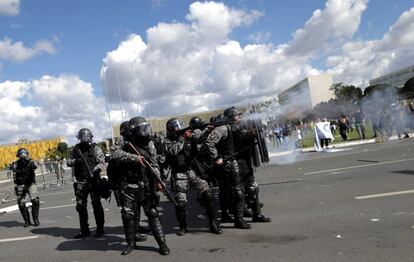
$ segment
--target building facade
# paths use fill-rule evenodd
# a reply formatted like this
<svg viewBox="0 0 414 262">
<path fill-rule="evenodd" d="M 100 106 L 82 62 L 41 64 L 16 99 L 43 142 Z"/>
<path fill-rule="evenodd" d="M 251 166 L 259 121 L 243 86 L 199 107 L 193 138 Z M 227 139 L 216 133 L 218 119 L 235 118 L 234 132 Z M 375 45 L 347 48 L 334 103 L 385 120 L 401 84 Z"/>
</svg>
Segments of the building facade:
<svg viewBox="0 0 414 262">
<path fill-rule="evenodd" d="M 332 75 L 328 74 L 323 74 L 315 76 L 310 76 L 300 81 L 279 94 L 278 99 L 281 106 L 289 106 L 293 108 L 297 108 L 299 111 L 303 112 L 311 110 L 318 104 L 322 102 L 326 102 L 336 97 L 335 96 L 332 89 L 331 91 L 330 89 L 333 83 Z"/>
<path fill-rule="evenodd" d="M 51 139 L 34 141 L 22 140 L 15 144 L 3 145 L 0 146 L 0 169 L 8 165 L 17 159 L 16 157 L 16 153 L 19 148 L 26 148 L 30 153 L 30 157 L 35 160 L 40 160 L 45 157 L 49 150 L 52 150 L 56 148 L 61 141 L 62 143 L 63 139 L 59 137 L 57 138 L 53 138 Z"/>
<path fill-rule="evenodd" d="M 400 88 L 405 84 L 407 80 L 414 77 L 414 65 L 412 65 L 401 69 L 376 78 L 369 81 L 370 86 L 372 86 L 380 84 L 388 84 L 388 85 Z"/>
</svg>

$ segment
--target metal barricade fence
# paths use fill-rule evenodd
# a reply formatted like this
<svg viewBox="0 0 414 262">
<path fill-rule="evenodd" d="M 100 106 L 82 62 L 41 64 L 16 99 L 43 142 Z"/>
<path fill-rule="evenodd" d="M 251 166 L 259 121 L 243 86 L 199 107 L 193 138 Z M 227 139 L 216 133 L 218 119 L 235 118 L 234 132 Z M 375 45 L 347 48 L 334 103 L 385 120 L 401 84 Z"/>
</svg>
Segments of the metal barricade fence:
<svg viewBox="0 0 414 262">
<path fill-rule="evenodd" d="M 54 161 L 45 161 L 36 163 L 38 167 L 37 177 L 41 176 L 42 183 L 43 185 L 43 189 L 57 187 L 62 186 L 66 183 L 73 181 L 71 173 L 71 168 L 67 167 L 65 160 L 56 160 Z"/>
</svg>

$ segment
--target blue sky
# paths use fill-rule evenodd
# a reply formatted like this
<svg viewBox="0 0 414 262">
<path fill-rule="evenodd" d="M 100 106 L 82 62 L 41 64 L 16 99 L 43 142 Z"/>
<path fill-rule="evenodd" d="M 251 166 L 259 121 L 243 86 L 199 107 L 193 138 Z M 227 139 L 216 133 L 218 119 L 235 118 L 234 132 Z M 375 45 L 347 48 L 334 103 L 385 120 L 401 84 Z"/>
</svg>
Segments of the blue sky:
<svg viewBox="0 0 414 262">
<path fill-rule="evenodd" d="M 112 123 L 119 123 L 124 118 L 139 114 L 149 117 L 162 116 L 222 108 L 231 105 L 272 98 L 289 86 L 307 76 L 323 73 L 332 73 L 334 80 L 365 87 L 370 79 L 414 62 L 414 0 L 340 0 L 250 1 L 244 0 L 217 2 L 165 0 L 132 0 L 112 1 L 0 0 L 0 122 L 4 123 L 0 128 L 0 143 L 13 141 L 25 135 L 35 139 L 59 135 L 72 139 L 77 129 L 86 126 L 96 130 L 97 137 L 108 137 L 106 110 L 103 84 L 106 79 Z M 32 132 L 28 135 L 21 132 L 29 128 Z"/>
<path fill-rule="evenodd" d="M 84 80 L 91 82 L 96 88 L 96 93 L 100 94 L 99 72 L 103 58 L 108 51 L 113 50 L 129 33 L 135 33 L 145 37 L 146 30 L 160 22 L 184 21 L 191 1 L 176 0 L 152 1 L 146 0 L 140 1 L 130 0 L 114 1 L 82 0 L 62 1 L 49 0 L 27 1 L 22 0 L 20 4 L 20 13 L 16 16 L 0 16 L 0 38 L 8 37 L 15 41 L 21 41 L 27 46 L 31 46 L 40 39 L 50 40 L 57 38 L 56 46 L 57 52 L 53 55 L 41 55 L 22 63 L 4 63 L 3 68 L 0 72 L 0 81 L 12 80 L 23 81 L 40 78 L 44 74 L 57 75 L 64 73 L 76 73 Z M 223 1 L 227 5 L 238 8 L 256 9 L 264 12 L 265 16 L 251 26 L 236 29 L 232 36 L 242 44 L 247 44 L 252 42 L 248 35 L 259 32 L 270 33 L 269 37 L 265 40 L 276 45 L 290 40 L 294 31 L 303 26 L 314 10 L 324 7 L 325 1 L 318 0 L 272 1 Z M 364 14 L 360 29 L 355 35 L 365 39 L 379 38 L 398 17 L 402 11 L 408 9 L 414 5 L 414 1 L 406 0 L 372 0 Z M 323 67 L 323 63 L 316 59 L 315 63 Z"/>
</svg>

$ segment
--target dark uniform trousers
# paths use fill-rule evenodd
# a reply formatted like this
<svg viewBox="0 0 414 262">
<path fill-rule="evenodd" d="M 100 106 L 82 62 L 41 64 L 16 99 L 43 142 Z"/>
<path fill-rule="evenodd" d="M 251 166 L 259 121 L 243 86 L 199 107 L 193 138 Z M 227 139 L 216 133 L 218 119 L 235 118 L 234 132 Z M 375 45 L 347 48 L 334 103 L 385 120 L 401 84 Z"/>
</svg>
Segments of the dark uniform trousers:
<svg viewBox="0 0 414 262">
<path fill-rule="evenodd" d="M 165 236 L 159 216 L 158 210 L 155 208 L 153 198 L 154 194 L 150 191 L 148 187 L 144 186 L 143 182 L 133 183 L 121 182 L 120 192 L 121 215 L 123 223 L 126 240 L 129 245 L 135 245 L 135 236 L 138 231 L 140 216 L 140 208 L 142 207 L 148 219 L 148 223 L 155 239 L 160 246 L 165 245 Z"/>
<path fill-rule="evenodd" d="M 104 222 L 104 211 L 101 202 L 101 198 L 96 184 L 86 179 L 81 179 L 83 180 L 78 180 L 74 186 L 75 187 L 76 205 L 76 209 L 79 214 L 80 225 L 82 233 L 89 233 L 88 215 L 87 206 L 88 197 L 90 194 L 97 230 L 103 230 Z"/>
</svg>

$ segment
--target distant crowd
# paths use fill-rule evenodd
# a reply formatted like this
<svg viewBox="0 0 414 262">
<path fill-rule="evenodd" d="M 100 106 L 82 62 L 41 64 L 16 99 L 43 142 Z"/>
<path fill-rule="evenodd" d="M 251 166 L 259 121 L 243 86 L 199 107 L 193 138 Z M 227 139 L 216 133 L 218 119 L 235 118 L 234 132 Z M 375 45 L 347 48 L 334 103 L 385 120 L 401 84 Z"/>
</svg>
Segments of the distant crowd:
<svg viewBox="0 0 414 262">
<path fill-rule="evenodd" d="M 314 120 L 294 125 L 287 123 L 280 123 L 267 127 L 266 136 L 268 144 L 283 150 L 303 147 L 304 138 L 308 136 L 310 132 L 314 132 L 315 123 L 322 122 L 329 122 L 331 132 L 334 137 L 340 136 L 343 141 L 347 141 L 351 132 L 357 131 L 358 139 L 376 138 L 378 137 L 382 138 L 391 137 L 394 133 L 400 139 L 409 137 L 409 132 L 414 131 L 414 108 L 411 102 L 405 101 L 401 101 L 391 104 L 390 108 L 379 108 L 359 109 L 355 112 L 350 114 L 344 114 L 337 117 L 333 117 L 317 118 Z M 368 137 L 367 132 L 368 128 L 372 130 L 372 136 Z"/>
</svg>

